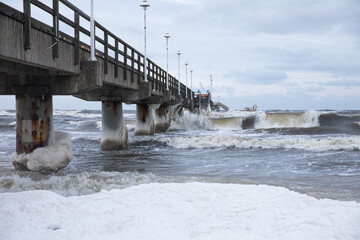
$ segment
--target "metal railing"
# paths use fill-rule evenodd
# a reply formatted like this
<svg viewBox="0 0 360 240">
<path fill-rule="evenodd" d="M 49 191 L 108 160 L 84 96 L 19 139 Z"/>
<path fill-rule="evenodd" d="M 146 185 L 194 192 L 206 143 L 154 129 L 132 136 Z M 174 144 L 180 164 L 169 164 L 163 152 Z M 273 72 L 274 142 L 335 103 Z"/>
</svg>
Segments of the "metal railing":
<svg viewBox="0 0 360 240">
<path fill-rule="evenodd" d="M 24 45 L 25 49 L 31 49 L 31 27 L 33 27 L 31 11 L 31 5 L 35 6 L 51 15 L 53 19 L 53 26 L 45 32 L 53 36 L 53 44 L 52 49 L 54 58 L 59 58 L 59 50 L 58 41 L 65 41 L 75 46 L 74 51 L 74 64 L 77 65 L 80 63 L 80 49 L 90 52 L 90 45 L 80 41 L 80 34 L 90 37 L 90 31 L 80 26 L 80 18 L 90 22 L 90 17 L 67 0 L 52 0 L 53 4 L 52 8 L 38 0 L 23 0 L 23 6 L 24 10 L 23 14 L 24 30 Z M 122 79 L 126 80 L 135 81 L 135 75 L 138 75 L 137 79 L 140 83 L 140 76 L 144 76 L 144 55 L 105 28 L 95 20 L 95 27 L 104 33 L 100 36 L 95 33 L 95 40 L 105 48 L 103 52 L 96 50 L 96 57 L 104 59 L 104 74 L 108 74 L 108 64 L 112 62 L 115 66 L 114 77 L 119 78 L 119 68 L 124 68 Z M 154 90 L 163 92 L 166 88 L 166 71 L 149 59 L 148 60 L 148 79 L 152 84 Z M 169 88 L 173 96 L 178 94 L 178 80 L 169 73 Z M 66 17 L 59 12 L 59 1 L 69 9 L 73 11 L 73 20 Z M 59 26 L 60 21 L 73 28 L 74 34 L 74 38 L 61 31 Z M 180 93 L 184 99 L 186 95 L 186 86 L 180 82 Z M 109 50 L 114 51 L 114 57 L 109 56 Z M 131 71 L 131 76 L 129 80 L 127 71 Z M 188 88 L 188 98 L 190 98 L 191 91 Z M 109 41 L 109 37 L 114 39 L 113 44 Z"/>
</svg>

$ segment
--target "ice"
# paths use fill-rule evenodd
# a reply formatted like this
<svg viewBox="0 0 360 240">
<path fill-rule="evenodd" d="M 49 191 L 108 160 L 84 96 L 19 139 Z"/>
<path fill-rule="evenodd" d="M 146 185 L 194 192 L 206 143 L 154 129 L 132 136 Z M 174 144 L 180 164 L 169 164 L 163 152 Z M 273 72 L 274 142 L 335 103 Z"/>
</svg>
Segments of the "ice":
<svg viewBox="0 0 360 240">
<path fill-rule="evenodd" d="M 55 132 L 51 138 L 50 143 L 48 146 L 35 149 L 32 153 L 26 154 L 19 154 L 15 153 L 11 156 L 11 160 L 14 165 L 18 164 L 26 166 L 29 170 L 34 171 L 40 172 L 57 171 L 67 166 L 72 159 L 73 155 L 72 152 L 72 148 L 71 137 L 67 133 L 61 132 Z"/>
<path fill-rule="evenodd" d="M 328 240 L 337 239 L 356 240 L 360 239 L 360 204 L 355 202 L 343 202 L 325 199 L 318 199 L 290 191 L 284 188 L 259 185 L 213 184 L 206 183 L 165 184 L 152 183 L 135 186 L 120 190 L 103 191 L 92 195 L 72 197 L 64 197 L 49 191 L 32 191 L 16 193 L 0 193 L 0 239 L 14 240 L 47 239 L 115 239 L 173 239 L 247 239 L 257 240 L 272 239 L 277 240 L 324 239 Z"/>
</svg>

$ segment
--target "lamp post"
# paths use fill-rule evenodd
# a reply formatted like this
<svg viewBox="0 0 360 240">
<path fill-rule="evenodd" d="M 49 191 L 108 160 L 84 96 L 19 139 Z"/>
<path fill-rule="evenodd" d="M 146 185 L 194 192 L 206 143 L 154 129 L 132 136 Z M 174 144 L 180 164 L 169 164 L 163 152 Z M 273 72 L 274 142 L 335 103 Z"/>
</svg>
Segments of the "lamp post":
<svg viewBox="0 0 360 240">
<path fill-rule="evenodd" d="M 144 82 L 148 82 L 147 75 L 147 61 L 146 44 L 146 11 L 149 6 L 150 8 L 150 6 L 147 2 L 147 0 L 143 0 L 143 3 L 139 6 L 142 7 L 144 10 Z"/>
<path fill-rule="evenodd" d="M 166 58 L 166 90 L 169 90 L 168 72 L 168 41 L 170 37 L 170 35 L 171 34 L 167 33 L 163 36 L 166 38 L 166 51 L 167 51 L 166 55 L 167 53 Z"/>
<path fill-rule="evenodd" d="M 188 90 L 187 92 L 188 89 L 187 84 L 187 75 L 188 77 L 187 70 L 188 62 L 185 62 L 186 70 L 186 96 L 185 94 L 186 98 L 188 97 L 187 94 Z"/>
<path fill-rule="evenodd" d="M 177 52 L 178 56 L 178 95 L 181 95 L 180 88 L 180 58 L 181 52 L 180 50 Z"/>
<path fill-rule="evenodd" d="M 191 100 L 193 100 L 193 96 L 192 85 L 192 76 L 193 70 L 192 69 L 190 70 L 191 76 Z"/>
<path fill-rule="evenodd" d="M 210 93 L 212 93 L 212 81 L 213 83 L 212 75 L 210 75 Z"/>
<path fill-rule="evenodd" d="M 90 42 L 91 40 L 90 47 L 91 45 L 90 52 L 90 61 L 95 61 L 97 60 L 95 56 L 95 28 L 94 13 L 93 0 L 91 0 L 91 10 L 90 27 Z"/>
</svg>

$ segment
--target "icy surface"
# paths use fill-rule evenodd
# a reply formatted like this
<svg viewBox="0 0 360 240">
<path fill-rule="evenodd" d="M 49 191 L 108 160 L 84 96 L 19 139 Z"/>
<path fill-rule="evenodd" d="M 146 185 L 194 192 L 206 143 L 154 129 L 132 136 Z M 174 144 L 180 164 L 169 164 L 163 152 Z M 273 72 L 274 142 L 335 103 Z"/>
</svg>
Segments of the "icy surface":
<svg viewBox="0 0 360 240">
<path fill-rule="evenodd" d="M 14 153 L 11 157 L 11 161 L 14 163 L 18 163 L 25 166 L 32 171 L 57 171 L 65 167 L 69 164 L 73 157 L 72 150 L 72 145 L 71 138 L 68 133 L 60 132 L 54 132 L 49 145 L 45 147 L 35 149 L 32 153 L 26 154 L 19 154 Z"/>
<path fill-rule="evenodd" d="M 200 183 L 174 184 L 165 184 L 152 183 L 127 188 L 120 190 L 103 191 L 93 195 L 70 197 L 64 197 L 49 191 L 34 191 L 15 193 L 0 193 L 0 239 L 16 240 L 39 239 L 137 239 L 267 239 L 286 240 L 307 239 L 324 239 L 328 240 L 337 239 L 356 240 L 360 239 L 360 204 L 355 202 L 343 202 L 325 199 L 320 200 L 290 191 L 284 188 L 261 185 L 212 184 Z"/>
</svg>

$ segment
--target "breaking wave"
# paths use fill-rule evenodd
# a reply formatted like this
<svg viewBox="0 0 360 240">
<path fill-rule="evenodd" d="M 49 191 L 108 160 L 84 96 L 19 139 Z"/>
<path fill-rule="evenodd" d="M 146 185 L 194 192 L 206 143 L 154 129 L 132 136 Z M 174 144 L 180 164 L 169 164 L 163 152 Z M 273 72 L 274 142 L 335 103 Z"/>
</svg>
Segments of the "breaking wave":
<svg viewBox="0 0 360 240">
<path fill-rule="evenodd" d="M 137 172 L 112 172 L 98 171 L 95 172 L 69 173 L 65 175 L 40 175 L 29 172 L 16 172 L 16 174 L 9 174 L 4 176 L 0 176 L 0 192 L 17 192 L 37 190 L 48 190 L 63 196 L 76 196 L 94 194 L 102 191 L 103 190 L 121 189 L 136 185 L 152 183 L 182 183 L 202 180 L 195 177 L 179 177 L 157 176 L 151 173 L 146 174 Z"/>
<path fill-rule="evenodd" d="M 319 120 L 320 113 L 313 110 L 301 113 L 262 113 L 257 116 L 257 121 L 255 124 L 255 128 L 259 128 L 263 129 L 270 128 L 307 128 L 319 126 Z"/>
<path fill-rule="evenodd" d="M 221 136 L 211 136 L 206 136 L 181 137 L 163 138 L 158 140 L 161 141 L 172 147 L 181 149 L 192 148 L 202 149 L 207 148 L 237 148 L 248 149 L 252 148 L 261 149 L 299 149 L 313 151 L 345 150 L 353 150 L 358 151 L 360 148 L 360 137 L 328 137 L 324 138 L 320 137 L 316 138 L 303 138 L 299 137 L 281 138 L 258 138 L 235 136 L 229 136 L 225 135 Z"/>
</svg>

